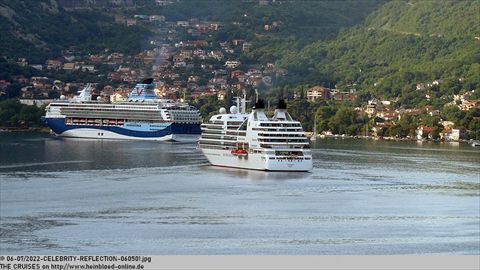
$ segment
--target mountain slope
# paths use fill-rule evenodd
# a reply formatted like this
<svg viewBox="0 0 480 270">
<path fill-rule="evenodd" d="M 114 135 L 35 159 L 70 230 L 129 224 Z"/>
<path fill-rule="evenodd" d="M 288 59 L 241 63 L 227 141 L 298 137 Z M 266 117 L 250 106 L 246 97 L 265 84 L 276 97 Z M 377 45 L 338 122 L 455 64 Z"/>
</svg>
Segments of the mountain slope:
<svg viewBox="0 0 480 270">
<path fill-rule="evenodd" d="M 479 10 L 480 1 L 466 1 L 450 2 L 438 9 L 432 9 L 432 4 L 437 1 L 426 1 L 414 2 L 414 9 L 407 1 L 395 1 L 387 3 L 367 18 L 365 24 L 342 32 L 333 40 L 312 43 L 299 52 L 286 53 L 279 62 L 290 71 L 289 83 L 313 83 L 332 82 L 341 85 L 357 83 L 359 89 L 388 97 L 396 97 L 403 93 L 413 90 L 416 83 L 438 79 L 445 80 L 439 89 L 444 93 L 456 93 L 462 89 L 480 89 L 480 80 L 478 76 L 480 72 L 480 41 L 473 35 L 478 29 L 479 13 L 471 13 L 470 10 Z M 458 16 L 463 16 L 460 24 Z M 441 19 L 442 25 L 436 24 Z M 422 16 L 417 14 L 428 14 L 428 16 Z M 412 20 L 419 17 L 424 19 Z M 445 17 L 447 13 L 452 15 Z"/>
<path fill-rule="evenodd" d="M 214 34 L 213 40 L 229 40 L 237 38 L 244 39 L 253 44 L 248 56 L 249 59 L 264 61 L 275 61 L 284 50 L 297 50 L 308 44 L 317 40 L 323 40 L 334 38 L 342 28 L 347 28 L 363 22 L 365 18 L 386 0 L 354 0 L 332 1 L 239 1 L 205 0 L 200 1 L 190 0 L 183 0 L 162 8 L 140 9 L 144 13 L 160 13 L 165 15 L 169 21 L 184 20 L 192 18 L 201 18 L 205 20 L 220 21 L 224 26 Z M 262 5 L 258 2 L 267 2 Z"/>
<path fill-rule="evenodd" d="M 419 35 L 461 36 L 466 36 L 473 37 L 480 34 L 480 25 L 479 20 L 480 8 L 477 1 L 443 1 L 425 0 L 417 1 L 394 1 L 387 4 L 372 14 L 366 21 L 367 26 L 388 31 L 393 31 L 399 33 L 409 33 Z"/>
<path fill-rule="evenodd" d="M 65 11 L 56 1 L 40 0 L 12 1 L 0 0 L 0 30 L 2 34 L 0 38 L 0 51 L 4 56 L 15 57 L 27 57 L 30 62 L 42 63 L 47 58 L 59 56 L 62 50 L 67 49 L 71 46 L 94 53 L 107 48 L 113 48 L 121 52 L 133 52 L 141 50 L 144 45 L 144 40 L 149 31 L 137 26 L 128 27 L 114 24 L 112 18 L 98 11 L 87 10 L 79 11 Z"/>
</svg>

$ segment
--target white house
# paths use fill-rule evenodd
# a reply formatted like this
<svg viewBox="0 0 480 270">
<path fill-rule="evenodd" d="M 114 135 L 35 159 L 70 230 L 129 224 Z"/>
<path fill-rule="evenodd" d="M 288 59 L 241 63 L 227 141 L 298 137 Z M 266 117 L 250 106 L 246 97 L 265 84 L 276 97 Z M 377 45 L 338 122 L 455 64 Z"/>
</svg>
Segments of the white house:
<svg viewBox="0 0 480 270">
<path fill-rule="evenodd" d="M 230 68 L 234 68 L 238 67 L 241 63 L 240 61 L 226 61 L 225 64 L 226 67 Z"/>
</svg>

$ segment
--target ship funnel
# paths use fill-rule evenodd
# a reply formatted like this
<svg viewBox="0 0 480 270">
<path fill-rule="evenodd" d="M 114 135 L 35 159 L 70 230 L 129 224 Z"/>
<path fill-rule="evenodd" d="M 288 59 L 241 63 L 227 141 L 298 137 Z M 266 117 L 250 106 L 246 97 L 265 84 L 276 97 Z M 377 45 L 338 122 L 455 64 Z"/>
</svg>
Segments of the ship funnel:
<svg viewBox="0 0 480 270">
<path fill-rule="evenodd" d="M 285 100 L 281 99 L 282 100 L 279 100 L 277 107 L 277 109 L 281 109 L 286 110 L 287 108 L 287 104 L 286 106 Z"/>
<path fill-rule="evenodd" d="M 91 84 L 87 84 L 83 89 L 79 91 L 79 95 L 74 97 L 73 100 L 75 102 L 87 102 L 92 100 L 92 93 Z"/>
<path fill-rule="evenodd" d="M 152 84 L 153 82 L 153 78 L 146 78 L 144 79 L 143 79 L 141 83 L 144 84 Z"/>
<path fill-rule="evenodd" d="M 252 108 L 252 111 L 249 117 L 249 120 L 247 121 L 268 121 L 268 117 L 266 116 L 264 111 L 265 105 L 263 101 L 264 100 L 259 99 Z"/>
<path fill-rule="evenodd" d="M 255 110 L 263 109 L 262 110 L 265 108 L 265 105 L 262 99 L 259 99 L 255 104 L 253 108 Z"/>
<path fill-rule="evenodd" d="M 130 93 L 128 100 L 131 101 L 153 101 L 157 99 L 158 99 L 158 97 L 155 92 L 154 89 L 153 78 L 147 78 L 141 81 L 141 83 L 137 83 L 135 87 Z"/>
</svg>

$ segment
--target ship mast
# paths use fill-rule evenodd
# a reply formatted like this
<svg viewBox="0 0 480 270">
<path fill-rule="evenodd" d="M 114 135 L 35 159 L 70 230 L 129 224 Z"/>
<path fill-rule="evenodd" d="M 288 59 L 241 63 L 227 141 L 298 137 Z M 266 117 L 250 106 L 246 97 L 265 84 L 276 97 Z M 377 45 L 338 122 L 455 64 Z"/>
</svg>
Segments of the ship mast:
<svg viewBox="0 0 480 270">
<path fill-rule="evenodd" d="M 243 96 L 241 97 L 234 97 L 234 101 L 236 102 L 236 105 L 238 109 L 238 112 L 244 114 L 246 113 L 246 103 L 250 101 L 247 101 L 246 98 L 246 93 L 244 89 L 243 92 Z"/>
<path fill-rule="evenodd" d="M 246 113 L 246 93 L 245 89 L 243 89 L 243 93 L 242 104 L 241 113 Z"/>
</svg>

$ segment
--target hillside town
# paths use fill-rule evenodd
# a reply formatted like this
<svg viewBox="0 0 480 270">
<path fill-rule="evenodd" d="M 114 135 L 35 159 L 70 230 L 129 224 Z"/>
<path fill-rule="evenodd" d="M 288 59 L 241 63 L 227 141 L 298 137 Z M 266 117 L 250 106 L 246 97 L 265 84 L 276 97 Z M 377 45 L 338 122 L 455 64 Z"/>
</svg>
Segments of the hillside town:
<svg viewBox="0 0 480 270">
<path fill-rule="evenodd" d="M 75 51 L 75 48 L 64 51 L 61 58 L 47 60 L 44 64 L 28 63 L 25 58 L 15 59 L 19 65 L 45 71 L 71 72 L 75 71 L 94 74 L 99 77 L 106 76 L 110 83 L 96 90 L 99 96 L 120 98 L 125 96 L 132 84 L 148 76 L 153 78 L 157 83 L 157 95 L 166 98 L 179 98 L 187 94 L 192 98 L 197 98 L 201 96 L 217 96 L 221 101 L 227 89 L 235 89 L 242 90 L 246 87 L 270 87 L 275 79 L 284 75 L 286 71 L 276 67 L 274 63 L 267 63 L 263 65 L 243 65 L 239 59 L 240 54 L 249 48 L 249 44 L 246 40 L 235 39 L 225 42 L 215 43 L 202 39 L 222 27 L 219 23 L 201 21 L 194 19 L 187 21 L 165 22 L 165 16 L 156 16 L 136 15 L 130 18 L 116 14 L 114 22 L 127 25 L 146 24 L 155 27 L 156 36 L 148 41 L 151 48 L 132 56 L 116 52 L 106 51 L 100 54 L 91 54 L 84 52 Z M 40 103 L 45 103 L 39 99 L 53 98 L 61 96 L 71 97 L 88 82 L 76 83 L 66 83 L 54 78 L 33 76 L 29 78 L 19 74 L 13 78 L 21 87 L 21 99 L 38 99 Z M 9 82 L 2 80 L 0 84 L 0 96 L 5 95 Z M 196 40 L 182 40 L 181 36 L 186 33 Z"/>
<path fill-rule="evenodd" d="M 373 98 L 366 103 L 359 107 L 355 107 L 355 111 L 359 114 L 367 115 L 372 121 L 372 127 L 364 135 L 369 135 L 375 138 L 382 137 L 390 138 L 381 132 L 394 125 L 404 117 L 409 116 L 417 116 L 423 114 L 427 114 L 432 117 L 441 115 L 441 111 L 433 109 L 430 105 L 423 108 L 403 109 L 396 109 L 392 106 L 395 101 L 389 100 L 380 100 Z M 444 141 L 458 141 L 461 139 L 460 134 L 466 130 L 458 127 L 458 123 L 440 119 L 438 123 L 442 128 L 435 137 L 434 134 L 434 127 L 422 125 L 418 125 L 415 132 L 415 136 L 411 136 L 407 135 L 407 139 L 426 140 L 438 139 Z M 307 90 L 306 95 L 308 101 L 313 102 L 321 100 L 349 101 L 353 101 L 356 97 L 355 93 L 349 92 L 342 92 L 337 89 L 331 89 L 320 86 L 315 86 Z M 454 96 L 449 105 L 456 107 L 462 111 L 466 112 L 479 106 L 478 100 L 471 100 L 474 90 L 462 94 Z M 328 131 L 321 134 L 323 135 L 335 135 Z"/>
<path fill-rule="evenodd" d="M 286 69 L 278 67 L 276 63 L 242 63 L 242 54 L 251 49 L 251 42 L 243 39 L 232 39 L 225 41 L 218 41 L 210 37 L 223 27 L 222 23 L 194 18 L 183 21 L 166 21 L 165 16 L 136 14 L 132 16 L 114 15 L 115 24 L 128 26 L 141 25 L 151 28 L 155 34 L 148 39 L 147 49 L 135 55 L 128 55 L 108 49 L 101 53 L 92 54 L 85 51 L 79 51 L 75 47 L 62 51 L 62 57 L 48 60 L 44 63 L 29 63 L 26 58 L 8 59 L 23 67 L 27 67 L 40 71 L 47 72 L 53 76 L 32 76 L 16 75 L 12 77 L 14 83 L 20 87 L 19 99 L 22 104 L 42 106 L 57 98 L 71 98 L 89 82 L 65 82 L 56 78 L 55 74 L 85 74 L 99 78 L 105 83 L 91 83 L 95 88 L 94 95 L 110 102 L 126 101 L 133 85 L 144 78 L 151 76 L 156 84 L 155 92 L 160 98 L 188 101 L 196 100 L 203 97 L 213 97 L 217 100 L 231 99 L 232 95 L 248 90 L 271 88 L 276 82 L 288 73 Z M 440 115 L 440 111 L 428 106 L 421 108 L 394 108 L 395 100 L 384 100 L 373 98 L 354 108 L 356 112 L 373 120 L 364 135 L 376 137 L 389 137 L 381 131 L 394 125 L 404 117 L 425 114 L 432 116 Z M 286 98 L 294 100 L 304 99 L 311 103 L 322 101 L 333 101 L 339 103 L 356 101 L 358 96 L 354 85 L 348 85 L 343 89 L 329 88 L 322 85 L 314 85 L 300 93 L 296 92 Z M 440 130 L 435 130 L 434 126 L 418 125 L 414 136 L 408 135 L 408 139 L 436 139 L 448 141 L 459 141 L 464 130 L 456 123 L 439 119 Z M 473 99 L 474 89 L 458 95 L 454 95 L 450 103 L 464 112 L 479 107 L 478 100 Z M 429 89 L 442 83 L 441 79 L 430 82 L 419 82 L 416 86 L 416 90 L 425 93 L 425 99 L 429 99 Z M 9 95 L 8 90 L 12 82 L 0 79 L 0 97 Z M 280 23 L 276 21 L 264 26 L 265 32 L 280 26 Z M 334 135 L 329 131 L 322 131 L 323 136 Z M 158 1 L 159 5 L 169 4 L 164 1 Z"/>
<path fill-rule="evenodd" d="M 15 59 L 16 63 L 24 67 L 29 67 L 40 71 L 59 72 L 75 72 L 90 73 L 99 77 L 106 77 L 106 81 L 111 83 L 96 89 L 97 95 L 104 97 L 111 97 L 115 100 L 123 98 L 134 83 L 146 77 L 153 77 L 157 85 L 157 94 L 164 98 L 181 98 L 187 95 L 193 99 L 203 96 L 216 96 L 221 101 L 224 97 L 227 89 L 236 89 L 240 91 L 248 87 L 270 87 L 275 80 L 286 74 L 286 70 L 278 68 L 274 63 L 269 63 L 253 65 L 245 65 L 239 60 L 241 53 L 249 49 L 250 44 L 246 40 L 235 39 L 224 42 L 210 42 L 205 39 L 223 26 L 219 23 L 196 20 L 167 22 L 164 16 L 156 15 L 151 16 L 141 15 L 135 15 L 130 18 L 120 15 L 115 15 L 115 23 L 129 26 L 143 24 L 153 28 L 156 35 L 148 40 L 148 49 L 136 55 L 128 55 L 107 50 L 99 54 L 91 54 L 87 52 L 76 51 L 74 47 L 62 52 L 62 57 L 55 59 L 49 59 L 44 63 L 30 63 L 24 58 Z M 12 79 L 21 86 L 21 99 L 25 102 L 29 100 L 35 100 L 37 104 L 44 104 L 48 99 L 57 98 L 61 96 L 71 97 L 88 82 L 75 83 L 69 82 L 63 82 L 53 77 L 38 76 L 26 77 L 22 75 L 17 75 Z M 0 84 L 0 96 L 5 95 L 10 82 L 1 79 Z M 194 39 L 181 39 L 186 35 Z"/>
</svg>

